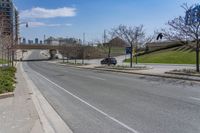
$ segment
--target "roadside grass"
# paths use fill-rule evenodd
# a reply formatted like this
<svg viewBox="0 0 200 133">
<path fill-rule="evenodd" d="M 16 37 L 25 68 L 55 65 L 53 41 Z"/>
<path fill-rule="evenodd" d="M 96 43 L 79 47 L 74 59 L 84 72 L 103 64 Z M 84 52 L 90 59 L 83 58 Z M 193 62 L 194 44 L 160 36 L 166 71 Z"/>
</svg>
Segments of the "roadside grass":
<svg viewBox="0 0 200 133">
<path fill-rule="evenodd" d="M 163 50 L 165 51 L 161 51 L 148 54 L 143 55 L 138 57 L 138 62 L 141 63 L 153 63 L 170 64 L 195 64 L 196 62 L 196 55 L 195 51 L 179 51 L 167 50 Z M 130 62 L 130 59 L 126 59 L 128 60 L 125 60 L 125 62 Z M 134 57 L 134 61 L 135 63 L 135 59 Z"/>
<path fill-rule="evenodd" d="M 9 92 L 13 92 L 15 87 L 14 86 L 15 82 L 16 84 L 15 78 L 16 68 L 12 67 L 8 67 L 4 68 L 0 68 L 0 94 Z"/>
<path fill-rule="evenodd" d="M 8 62 L 5 60 L 0 59 L 0 64 L 6 64 Z"/>
</svg>

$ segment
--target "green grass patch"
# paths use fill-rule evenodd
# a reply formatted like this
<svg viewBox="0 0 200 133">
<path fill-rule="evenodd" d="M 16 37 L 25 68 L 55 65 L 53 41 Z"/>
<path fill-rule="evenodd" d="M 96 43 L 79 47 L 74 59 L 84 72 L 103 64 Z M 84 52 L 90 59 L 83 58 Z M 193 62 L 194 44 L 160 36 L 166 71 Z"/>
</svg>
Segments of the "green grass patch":
<svg viewBox="0 0 200 133">
<path fill-rule="evenodd" d="M 195 64 L 196 62 L 196 54 L 195 52 L 183 51 L 175 51 L 169 50 L 165 50 L 163 51 L 156 52 L 149 54 L 148 54 L 141 56 L 138 57 L 138 62 L 141 63 L 153 63 L 170 64 Z M 130 62 L 130 59 L 126 59 L 128 60 L 125 60 L 125 62 Z M 134 57 L 134 61 L 135 63 L 135 59 Z"/>
<path fill-rule="evenodd" d="M 6 64 L 8 62 L 5 60 L 0 59 L 0 64 Z"/>
<path fill-rule="evenodd" d="M 12 67 L 8 67 L 4 68 L 0 68 L 0 94 L 9 92 L 13 92 L 15 87 L 14 88 L 14 83 L 16 83 L 15 78 L 16 68 Z"/>
</svg>

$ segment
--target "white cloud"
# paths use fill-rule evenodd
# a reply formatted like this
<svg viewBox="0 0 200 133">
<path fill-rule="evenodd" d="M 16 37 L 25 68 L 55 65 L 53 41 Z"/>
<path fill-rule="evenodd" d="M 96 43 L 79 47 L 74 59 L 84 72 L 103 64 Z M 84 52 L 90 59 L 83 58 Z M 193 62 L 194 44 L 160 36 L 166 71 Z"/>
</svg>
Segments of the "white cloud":
<svg viewBox="0 0 200 133">
<path fill-rule="evenodd" d="M 66 24 L 64 25 L 66 26 L 72 26 L 72 24 L 68 23 Z"/>
<path fill-rule="evenodd" d="M 68 23 L 66 24 L 48 24 L 45 26 L 53 27 L 66 26 L 72 26 L 72 24 Z"/>
<path fill-rule="evenodd" d="M 49 24 L 45 26 L 54 27 L 58 27 L 62 25 L 60 24 Z"/>
<path fill-rule="evenodd" d="M 28 26 L 31 27 L 37 27 L 46 26 L 46 24 L 42 22 L 28 22 Z"/>
<path fill-rule="evenodd" d="M 69 23 L 65 24 L 49 24 L 41 22 L 28 22 L 29 27 L 59 27 L 63 26 L 63 27 L 67 26 L 71 26 L 73 25 Z"/>
<path fill-rule="evenodd" d="M 49 18 L 64 17 L 71 17 L 76 15 L 76 8 L 66 7 L 54 9 L 47 9 L 39 7 L 35 7 L 37 8 L 28 9 L 30 10 L 25 10 L 21 11 L 20 16 L 22 18 Z"/>
</svg>

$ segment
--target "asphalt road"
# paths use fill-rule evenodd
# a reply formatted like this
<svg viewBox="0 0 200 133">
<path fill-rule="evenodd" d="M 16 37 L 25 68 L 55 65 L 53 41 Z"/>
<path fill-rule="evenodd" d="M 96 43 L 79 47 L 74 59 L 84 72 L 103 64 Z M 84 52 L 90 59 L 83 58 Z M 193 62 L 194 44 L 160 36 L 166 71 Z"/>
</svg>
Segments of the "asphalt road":
<svg viewBox="0 0 200 133">
<path fill-rule="evenodd" d="M 133 75 L 97 71 L 93 71 L 68 67 L 50 63 L 33 61 L 34 62 L 26 62 L 22 64 L 25 70 L 44 96 L 61 117 L 69 126 L 74 133 L 200 133 L 200 84 L 191 82 L 153 77 L 148 77 Z M 37 52 L 33 52 L 29 59 L 37 59 L 42 57 Z"/>
</svg>

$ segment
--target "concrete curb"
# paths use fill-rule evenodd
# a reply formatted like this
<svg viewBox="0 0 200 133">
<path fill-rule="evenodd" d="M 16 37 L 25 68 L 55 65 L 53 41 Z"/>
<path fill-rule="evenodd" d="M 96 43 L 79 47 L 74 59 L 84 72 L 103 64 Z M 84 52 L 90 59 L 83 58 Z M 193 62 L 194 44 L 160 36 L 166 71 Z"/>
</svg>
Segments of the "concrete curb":
<svg viewBox="0 0 200 133">
<path fill-rule="evenodd" d="M 11 93 L 6 93 L 0 94 L 0 99 L 9 98 L 10 97 L 14 97 L 14 92 L 9 92 Z"/>
<path fill-rule="evenodd" d="M 142 73 L 134 72 L 121 71 L 117 70 L 105 69 L 103 69 L 89 68 L 90 70 L 99 70 L 104 71 L 117 72 L 131 74 L 141 75 L 148 76 L 160 77 L 164 78 L 177 79 L 184 80 L 195 81 L 200 82 L 200 79 L 194 79 L 186 77 L 179 77 L 180 75 L 179 76 L 175 75 L 174 76 L 170 75 L 166 75 L 162 74 L 164 75 L 159 74 L 161 75 L 153 74 Z M 88 68 L 84 68 L 84 69 L 88 69 Z"/>
<path fill-rule="evenodd" d="M 26 80 L 28 87 L 31 91 L 33 93 L 32 98 L 34 104 L 38 113 L 40 120 L 40 122 L 42 126 L 45 133 L 73 133 L 70 129 L 62 119 L 48 102 L 42 95 L 38 89 L 28 76 L 24 70 L 21 62 L 20 66 L 23 75 Z"/>
<path fill-rule="evenodd" d="M 180 77 L 180 75 L 185 76 L 191 76 L 200 78 L 200 75 L 194 74 L 190 74 L 178 72 L 164 72 L 167 74 L 179 75 Z"/>
<path fill-rule="evenodd" d="M 163 78 L 178 79 L 182 80 L 195 81 L 200 82 L 200 79 L 194 79 L 186 77 L 180 77 L 180 74 L 179 76 L 175 75 L 174 76 L 170 75 L 166 75 L 162 74 L 164 75 L 159 74 L 161 75 L 153 74 L 142 73 L 134 72 L 130 72 L 117 70 L 105 69 L 90 68 L 85 68 L 83 69 L 96 70 L 104 71 L 117 72 L 131 74 L 133 74 L 147 76 L 162 77 Z"/>
</svg>

